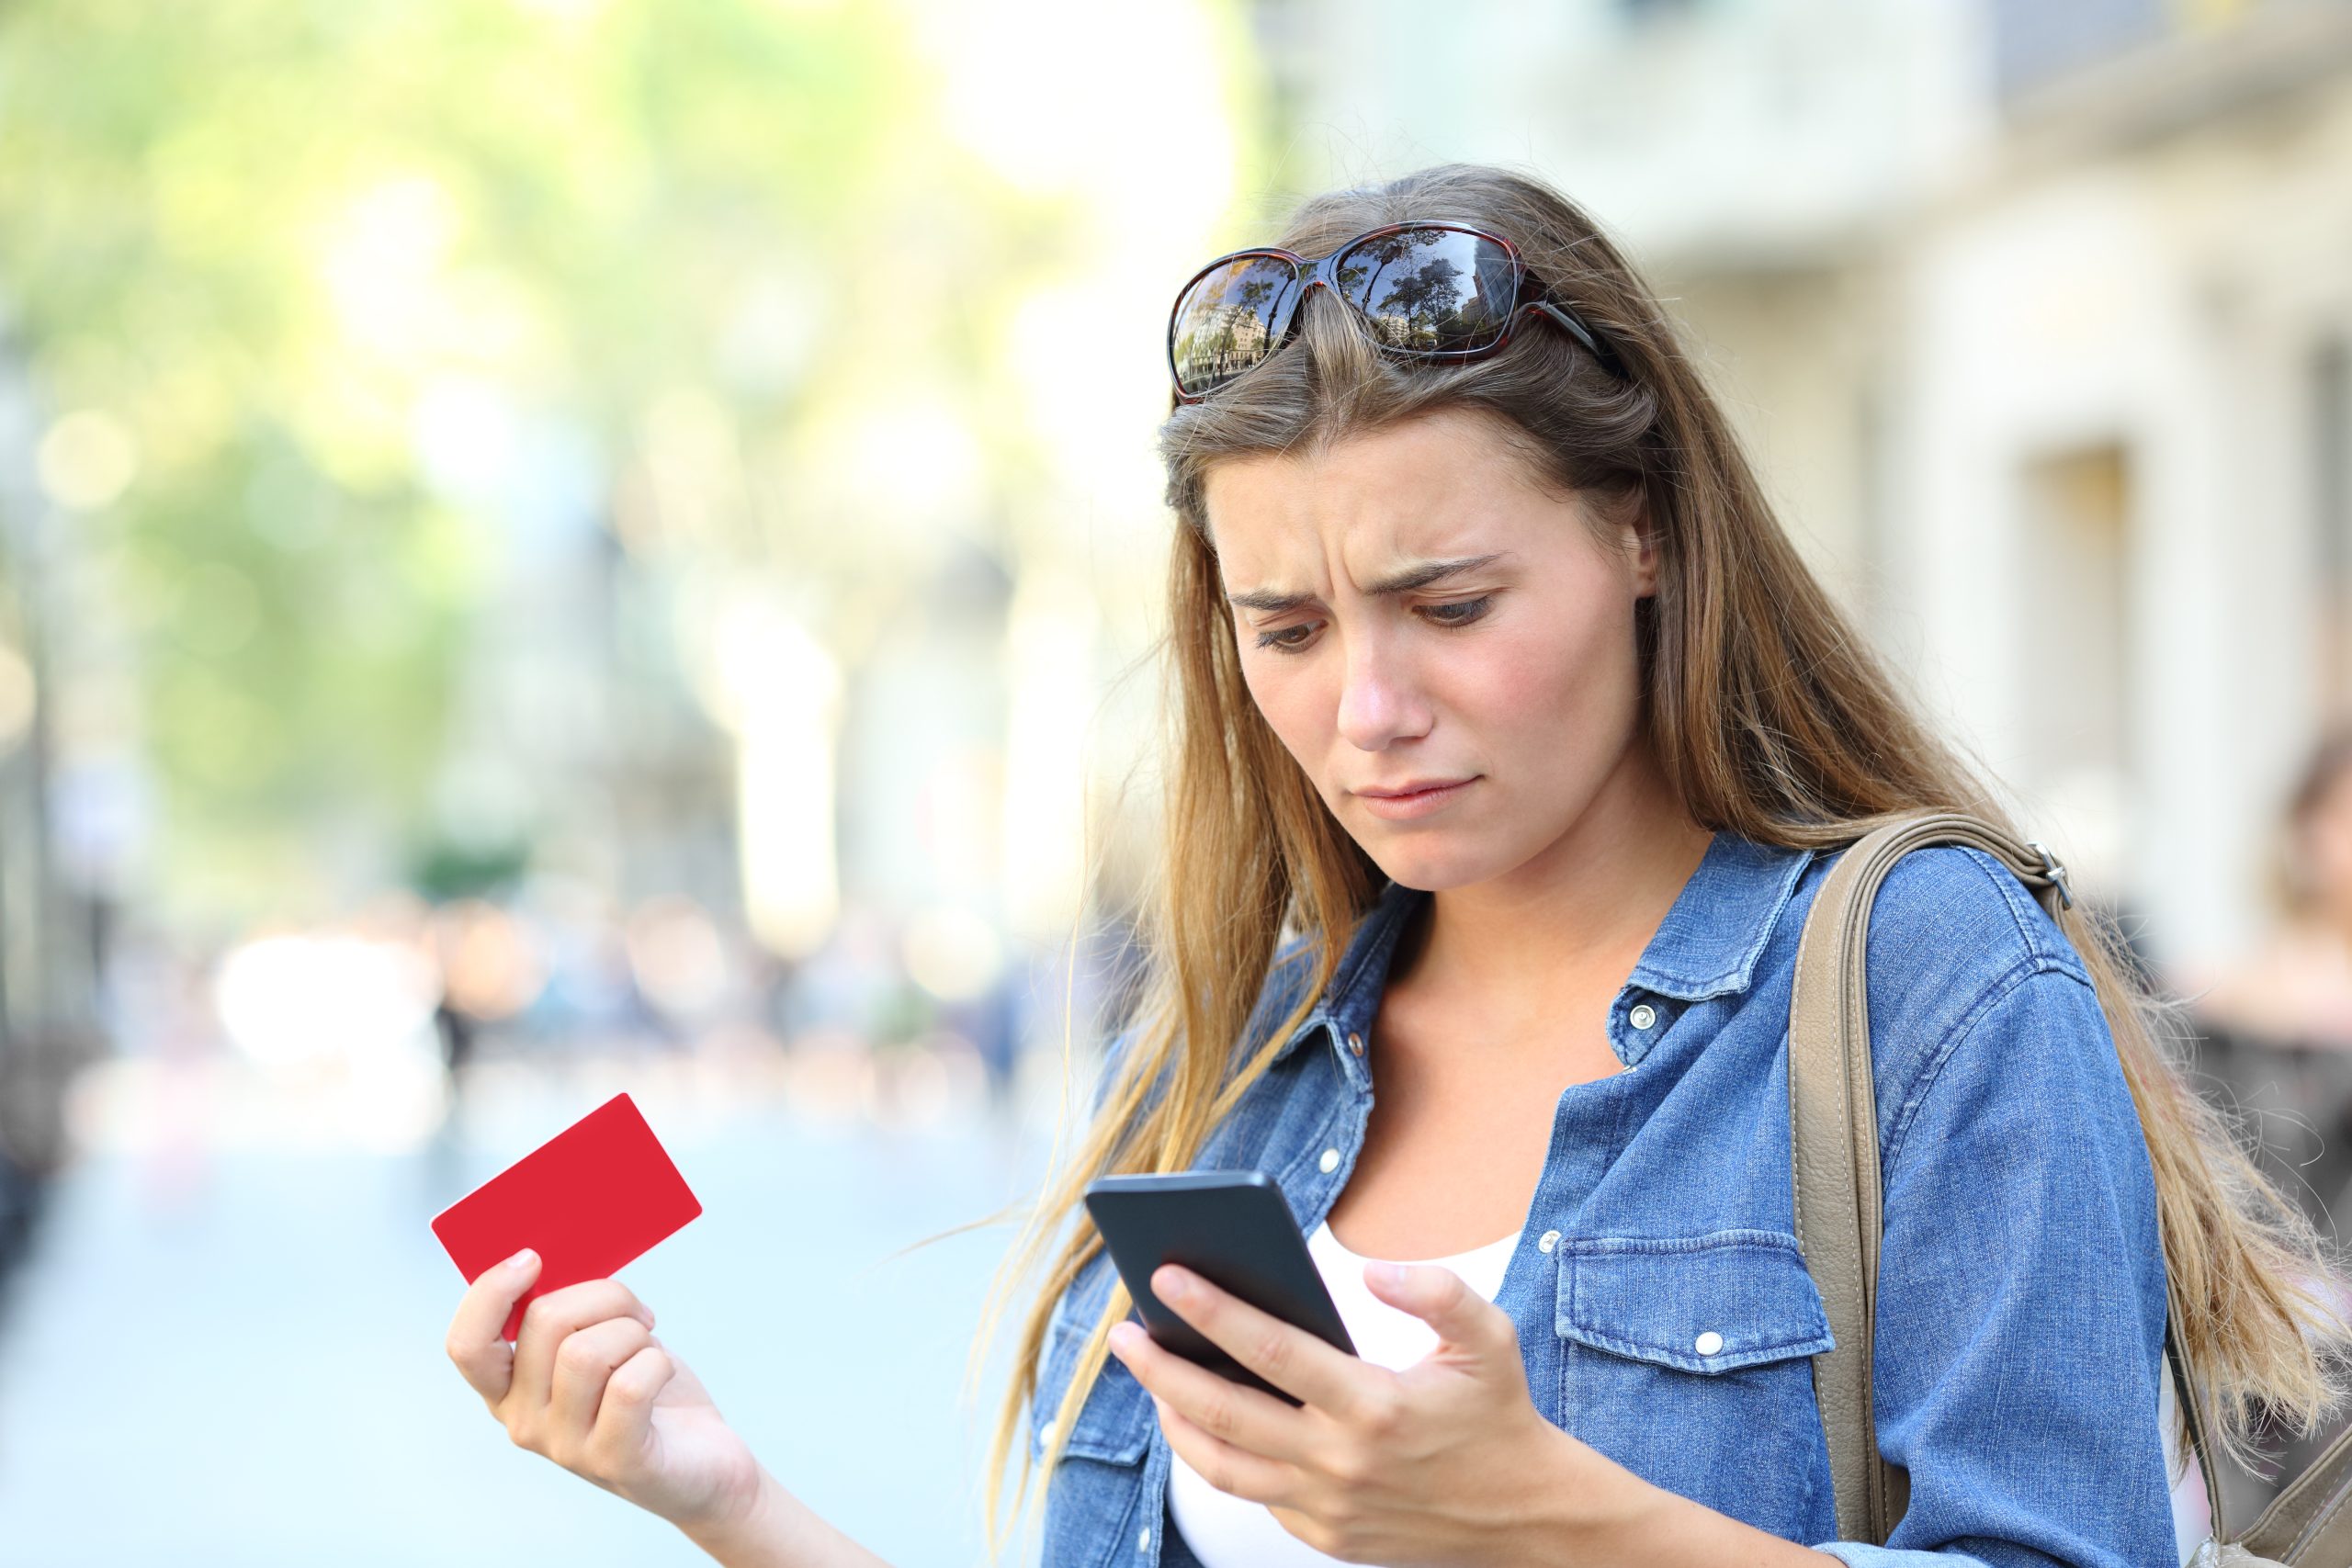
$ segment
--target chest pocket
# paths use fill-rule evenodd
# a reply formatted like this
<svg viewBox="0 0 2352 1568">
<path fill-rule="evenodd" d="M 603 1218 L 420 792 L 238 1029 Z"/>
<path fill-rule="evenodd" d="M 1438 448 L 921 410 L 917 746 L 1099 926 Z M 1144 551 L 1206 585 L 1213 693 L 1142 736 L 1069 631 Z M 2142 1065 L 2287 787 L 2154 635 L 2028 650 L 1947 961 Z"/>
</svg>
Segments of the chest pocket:
<svg viewBox="0 0 2352 1568">
<path fill-rule="evenodd" d="M 1142 1504 L 1146 1462 L 1157 1420 L 1148 1393 L 1116 1359 L 1108 1357 L 1074 1417 L 1060 1460 L 1045 1480 L 1042 1568 L 1103 1568 L 1117 1561 L 1134 1561 L 1137 1533 L 1144 1526 Z M 1107 1253 L 1100 1253 L 1083 1268 L 1056 1309 L 1048 1329 L 1029 1423 L 1033 1458 L 1042 1459 L 1051 1435 L 1047 1428 L 1071 1381 L 1089 1330 L 1102 1308 L 1116 1273 Z"/>
<path fill-rule="evenodd" d="M 1689 1238 L 1597 1238 L 1564 1243 L 1557 1305 L 1557 1333 L 1600 1349 L 1697 1373 L 1714 1373 L 1826 1350 L 1835 1347 L 1824 1306 L 1792 1235 L 1761 1230 L 1728 1230 Z"/>
<path fill-rule="evenodd" d="M 1063 1451 L 1064 1457 L 1132 1466 L 1144 1457 L 1155 1422 L 1149 1395 L 1115 1357 L 1107 1357 L 1073 1422 Z M 1089 1332 L 1103 1306 L 1115 1274 L 1107 1252 L 1099 1252 L 1082 1269 L 1057 1306 L 1047 1333 L 1035 1397 L 1030 1415 L 1033 1454 L 1042 1459 L 1049 1433 L 1046 1429 L 1075 1371 Z"/>
<path fill-rule="evenodd" d="M 1574 1435 L 1659 1485 L 1770 1531 L 1802 1527 L 1828 1486 L 1826 1447 L 1812 1384 L 1811 1357 L 1835 1345 L 1820 1296 L 1792 1235 L 1763 1229 L 1730 1229 L 1694 1236 L 1565 1238 L 1559 1247 L 1555 1327 L 1561 1341 L 1562 1424 Z"/>
</svg>

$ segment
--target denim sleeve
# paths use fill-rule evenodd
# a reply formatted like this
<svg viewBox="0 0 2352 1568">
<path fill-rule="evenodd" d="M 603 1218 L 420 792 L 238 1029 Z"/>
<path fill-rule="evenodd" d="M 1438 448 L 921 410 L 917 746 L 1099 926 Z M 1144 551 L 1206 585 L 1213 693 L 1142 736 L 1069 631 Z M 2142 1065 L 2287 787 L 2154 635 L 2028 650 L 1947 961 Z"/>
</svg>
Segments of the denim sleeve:
<svg viewBox="0 0 2352 1568">
<path fill-rule="evenodd" d="M 2152 1169 L 2143 1135 L 2096 992 L 2070 964 L 2030 958 L 1993 985 L 1928 1056 L 1896 1115 L 1885 1158 L 1885 1220 L 1874 1343 L 1873 1403 L 1881 1451 L 1910 1472 L 1910 1504 L 1884 1547 L 1831 1540 L 1817 1548 L 1856 1568 L 1952 1568 L 1956 1564 L 2178 1568 L 2158 1415 L 2165 1292 Z"/>
</svg>

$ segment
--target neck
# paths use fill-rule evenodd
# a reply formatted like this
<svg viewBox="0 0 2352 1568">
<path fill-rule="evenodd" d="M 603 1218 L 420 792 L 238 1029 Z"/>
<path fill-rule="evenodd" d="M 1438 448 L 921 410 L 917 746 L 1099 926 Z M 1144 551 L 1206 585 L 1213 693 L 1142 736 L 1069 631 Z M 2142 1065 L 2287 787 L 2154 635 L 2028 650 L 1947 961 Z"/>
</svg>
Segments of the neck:
<svg viewBox="0 0 2352 1568">
<path fill-rule="evenodd" d="M 1613 987 L 1631 970 L 1705 853 L 1713 835 L 1691 818 L 1674 799 L 1646 744 L 1638 742 L 1570 829 L 1532 860 L 1501 877 L 1434 894 L 1422 941 L 1407 961 L 1420 974 L 1509 1007 L 1510 998 L 1534 999 L 1605 980 Z"/>
</svg>

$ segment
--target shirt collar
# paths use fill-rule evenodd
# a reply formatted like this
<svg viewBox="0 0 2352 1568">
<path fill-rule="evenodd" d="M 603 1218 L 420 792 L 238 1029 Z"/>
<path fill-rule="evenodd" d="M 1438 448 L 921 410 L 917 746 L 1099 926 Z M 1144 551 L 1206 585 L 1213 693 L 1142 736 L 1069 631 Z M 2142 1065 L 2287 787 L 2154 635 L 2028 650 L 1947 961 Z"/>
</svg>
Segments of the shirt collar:
<svg viewBox="0 0 2352 1568">
<path fill-rule="evenodd" d="M 1757 843 L 1726 830 L 1718 830 L 1629 976 L 1629 987 L 1684 1001 L 1698 1001 L 1744 991 L 1753 983 L 1755 968 L 1814 852 Z M 1390 881 L 1382 887 L 1368 913 L 1359 921 L 1324 996 L 1274 1055 L 1278 1062 L 1312 1032 L 1325 1030 L 1349 1078 L 1363 1088 L 1366 1076 L 1363 1055 L 1343 1046 L 1347 1035 L 1369 1032 L 1397 942 L 1431 895 Z"/>
<path fill-rule="evenodd" d="M 1670 909 L 1628 979 L 1633 987 L 1687 1002 L 1746 991 L 1753 983 L 1755 968 L 1815 852 L 1758 843 L 1726 831 L 1717 831 L 1702 861 Z"/>
</svg>

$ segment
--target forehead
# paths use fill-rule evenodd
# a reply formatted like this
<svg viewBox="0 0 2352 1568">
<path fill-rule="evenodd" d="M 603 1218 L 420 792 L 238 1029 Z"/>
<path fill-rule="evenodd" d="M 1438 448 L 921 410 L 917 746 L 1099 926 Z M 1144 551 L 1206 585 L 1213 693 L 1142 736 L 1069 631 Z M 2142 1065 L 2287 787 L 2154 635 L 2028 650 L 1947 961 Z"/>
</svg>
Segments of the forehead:
<svg viewBox="0 0 2352 1568">
<path fill-rule="evenodd" d="M 1496 541 L 1533 529 L 1557 530 L 1566 501 L 1544 487 L 1525 456 L 1490 417 L 1451 410 L 1351 435 L 1321 450 L 1255 454 L 1216 461 L 1205 473 L 1203 492 L 1204 520 L 1229 584 L 1277 571 L 1302 554 L 1343 542 L 1350 554 L 1424 556 L 1458 552 L 1474 538 Z"/>
</svg>

